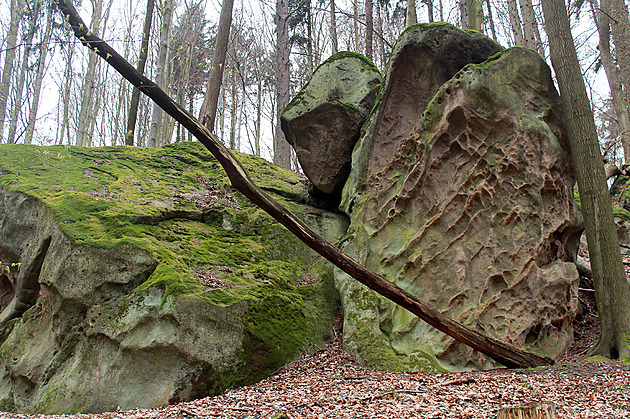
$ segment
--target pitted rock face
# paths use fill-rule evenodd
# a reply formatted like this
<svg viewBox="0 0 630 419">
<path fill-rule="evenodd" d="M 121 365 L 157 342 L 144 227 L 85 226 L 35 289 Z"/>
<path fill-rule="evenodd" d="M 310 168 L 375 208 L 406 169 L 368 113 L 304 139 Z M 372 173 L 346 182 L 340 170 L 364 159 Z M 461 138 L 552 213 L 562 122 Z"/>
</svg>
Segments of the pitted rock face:
<svg viewBox="0 0 630 419">
<path fill-rule="evenodd" d="M 578 273 L 570 259 L 580 231 L 573 195 L 574 180 L 569 160 L 569 146 L 561 128 L 557 99 L 549 69 L 540 57 L 526 49 L 511 49 L 481 64 L 467 66 L 432 94 L 429 84 L 399 82 L 432 77 L 438 64 L 391 68 L 382 102 L 354 155 L 350 187 L 344 188 L 343 207 L 352 218 L 345 250 L 358 260 L 439 311 L 473 329 L 515 345 L 552 357 L 560 355 L 572 341 L 571 324 L 577 308 Z M 412 315 L 339 273 L 336 278 L 344 306 L 344 341 L 348 349 L 372 365 L 383 368 L 409 370 L 431 370 L 491 367 L 490 360 L 440 333 Z M 393 62 L 424 62 L 430 60 L 417 57 L 421 48 L 400 46 Z M 400 41 L 415 45 L 409 34 Z M 422 31 L 436 28 L 414 28 L 420 38 Z M 406 104 L 417 103 L 412 109 Z"/>
<path fill-rule="evenodd" d="M 360 134 L 361 127 L 366 120 L 374 104 L 382 79 L 376 67 L 365 57 L 355 53 L 342 52 L 332 56 L 315 71 L 309 82 L 292 101 L 283 112 L 280 125 L 289 143 L 293 146 L 305 174 L 320 194 L 338 202 L 341 190 L 349 174 L 352 150 Z"/>
</svg>

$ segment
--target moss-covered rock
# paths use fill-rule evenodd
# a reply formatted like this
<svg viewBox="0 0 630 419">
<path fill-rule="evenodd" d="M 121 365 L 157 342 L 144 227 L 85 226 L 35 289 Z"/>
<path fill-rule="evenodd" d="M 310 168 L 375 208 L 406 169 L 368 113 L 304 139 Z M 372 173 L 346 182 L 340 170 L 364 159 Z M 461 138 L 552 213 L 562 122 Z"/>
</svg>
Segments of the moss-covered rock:
<svg viewBox="0 0 630 419">
<path fill-rule="evenodd" d="M 471 328 L 523 348 L 552 357 L 562 354 L 573 338 L 571 326 L 577 307 L 578 274 L 571 260 L 581 230 L 572 193 L 574 184 L 567 142 L 549 68 L 539 56 L 525 48 L 499 52 L 501 48 L 486 37 L 471 35 L 445 24 L 415 25 L 405 31 L 395 46 L 382 97 L 354 151 L 351 174 L 343 192 L 341 208 L 350 215 L 351 224 L 343 247 L 355 260 L 384 276 L 437 310 Z M 339 271 L 335 277 L 344 309 L 344 345 L 371 365 L 382 368 L 433 371 L 443 369 L 485 368 L 497 366 L 491 360 L 443 335 L 403 309 L 373 293 Z"/>
<path fill-rule="evenodd" d="M 321 345 L 329 338 L 338 303 L 331 267 L 274 220 L 229 187 L 227 176 L 213 157 L 198 143 L 182 143 L 155 149 L 124 147 L 91 148 L 0 145 L 0 281 L 15 291 L 13 300 L 1 300 L 0 403 L 6 410 L 49 413 L 92 412 L 122 408 L 149 407 L 218 393 L 229 387 L 250 383 L 266 376 L 302 352 Z M 304 205 L 306 190 L 302 179 L 253 156 L 238 156 L 255 181 L 334 243 L 345 233 L 347 223 L 343 217 Z"/>
<path fill-rule="evenodd" d="M 361 127 L 366 120 L 374 104 L 382 79 L 378 70 L 370 60 L 360 54 L 349 52 L 340 52 L 332 56 L 318 67 L 309 81 L 283 111 L 281 119 L 281 126 L 289 143 L 293 146 L 304 172 L 314 185 L 313 197 L 338 203 L 341 191 L 349 173 L 352 150 L 359 136 Z"/>
</svg>

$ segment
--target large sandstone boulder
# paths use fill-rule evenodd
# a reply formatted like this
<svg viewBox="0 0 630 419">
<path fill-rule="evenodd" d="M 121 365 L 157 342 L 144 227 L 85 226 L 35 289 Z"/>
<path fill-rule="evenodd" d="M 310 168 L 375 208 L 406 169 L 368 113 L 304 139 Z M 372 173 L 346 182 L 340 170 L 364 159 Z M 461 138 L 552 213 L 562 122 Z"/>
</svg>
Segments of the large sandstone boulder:
<svg viewBox="0 0 630 419">
<path fill-rule="evenodd" d="M 578 274 L 571 260 L 580 230 L 572 194 L 574 185 L 567 140 L 562 130 L 561 115 L 549 68 L 539 56 L 527 49 L 511 49 L 484 60 L 499 49 L 488 39 L 444 25 L 419 25 L 409 28 L 396 44 L 380 105 L 371 116 L 370 125 L 355 148 L 350 178 L 345 188 L 341 208 L 349 214 L 352 222 L 343 247 L 351 256 L 445 314 L 471 328 L 517 346 L 554 358 L 563 353 L 572 340 L 571 326 L 577 307 Z M 432 370 L 495 367 L 488 358 L 445 336 L 403 309 L 378 296 L 339 271 L 335 276 L 344 309 L 344 346 L 373 366 L 397 370 Z"/>
<path fill-rule="evenodd" d="M 338 304 L 331 268 L 275 221 L 238 194 L 231 194 L 226 176 L 214 158 L 198 143 L 185 143 L 154 149 L 123 147 L 100 148 L 0 146 L 0 283 L 5 297 L 0 302 L 0 410 L 49 413 L 92 412 L 155 406 L 209 395 L 265 377 L 306 350 L 321 346 L 329 337 Z M 332 240 L 342 236 L 347 226 L 342 217 L 301 205 L 307 194 L 301 180 L 294 174 L 280 170 L 255 157 L 239 155 L 255 181 Z"/>
<path fill-rule="evenodd" d="M 314 187 L 313 195 L 317 198 L 327 199 L 338 203 L 342 188 L 347 178 L 350 168 L 352 150 L 359 137 L 361 128 L 373 107 L 382 79 L 378 70 L 371 61 L 359 54 L 348 52 L 341 52 L 332 56 L 318 67 L 307 84 L 282 112 L 281 126 L 287 140 L 293 147 L 304 172 Z"/>
</svg>

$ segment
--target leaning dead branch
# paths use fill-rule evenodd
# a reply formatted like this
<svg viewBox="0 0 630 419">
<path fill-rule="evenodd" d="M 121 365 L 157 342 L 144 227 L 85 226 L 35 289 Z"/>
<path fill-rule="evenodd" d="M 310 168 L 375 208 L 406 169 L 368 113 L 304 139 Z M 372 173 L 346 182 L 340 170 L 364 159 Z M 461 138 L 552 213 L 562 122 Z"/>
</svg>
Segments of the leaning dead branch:
<svg viewBox="0 0 630 419">
<path fill-rule="evenodd" d="M 435 328 L 506 366 L 511 368 L 540 366 L 554 364 L 552 359 L 531 353 L 483 335 L 462 325 L 445 316 L 386 279 L 362 266 L 311 230 L 306 224 L 259 188 L 251 179 L 238 161 L 216 136 L 211 133 L 181 106 L 172 99 L 153 82 L 141 74 L 110 46 L 101 39 L 90 32 L 69 0 L 56 0 L 58 7 L 66 17 L 76 36 L 83 44 L 91 49 L 104 59 L 125 78 L 149 97 L 190 132 L 215 156 L 226 172 L 231 182 L 232 186 L 269 214 L 288 229 L 307 245 L 354 278 L 386 298 L 408 310 Z"/>
</svg>

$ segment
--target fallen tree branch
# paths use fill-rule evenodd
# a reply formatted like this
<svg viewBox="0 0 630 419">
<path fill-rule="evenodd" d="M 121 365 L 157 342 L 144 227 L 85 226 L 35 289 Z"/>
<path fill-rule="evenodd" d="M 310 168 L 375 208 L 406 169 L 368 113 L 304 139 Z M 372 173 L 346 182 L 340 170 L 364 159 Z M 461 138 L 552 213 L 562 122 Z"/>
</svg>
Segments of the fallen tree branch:
<svg viewBox="0 0 630 419">
<path fill-rule="evenodd" d="M 443 315 L 381 276 L 365 268 L 315 233 L 302 221 L 259 188 L 250 178 L 239 162 L 223 144 L 191 115 L 164 92 L 153 82 L 141 74 L 112 48 L 106 43 L 88 30 L 69 0 L 56 0 L 58 7 L 66 17 L 76 36 L 85 45 L 102 57 L 126 79 L 148 96 L 165 111 L 192 133 L 217 159 L 226 172 L 231 182 L 232 186 L 273 217 L 306 244 L 349 275 L 378 293 L 411 312 L 432 326 L 509 368 L 541 366 L 554 364 L 552 359 L 536 355 L 483 335 L 462 325 Z"/>
</svg>

